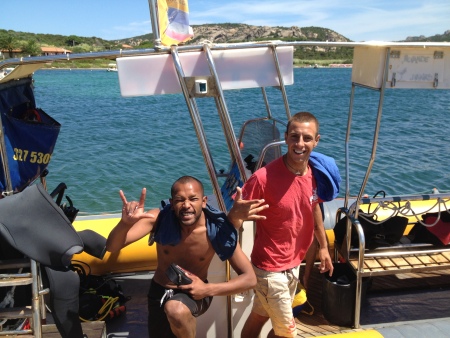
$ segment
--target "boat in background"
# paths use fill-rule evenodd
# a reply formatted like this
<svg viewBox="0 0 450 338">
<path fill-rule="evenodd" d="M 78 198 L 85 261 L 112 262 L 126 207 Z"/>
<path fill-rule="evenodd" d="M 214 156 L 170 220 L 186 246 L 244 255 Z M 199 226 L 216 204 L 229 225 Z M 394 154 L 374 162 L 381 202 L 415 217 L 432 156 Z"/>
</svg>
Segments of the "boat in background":
<svg viewBox="0 0 450 338">
<path fill-rule="evenodd" d="M 118 71 L 117 66 L 117 64 L 115 63 L 109 63 L 108 66 L 107 71 L 110 72 L 116 72 Z"/>
<path fill-rule="evenodd" d="M 8 67 L 6 68 L 1 70 L 0 73 L 0 80 L 1 80 L 5 77 L 11 72 L 14 70 L 14 67 Z"/>
<path fill-rule="evenodd" d="M 293 52 L 295 47 L 354 47 L 354 59 L 349 92 L 354 84 L 379 91 L 381 104 L 385 90 L 403 88 L 450 89 L 450 43 L 345 42 L 328 42 L 306 41 L 292 42 L 271 41 L 247 43 L 184 45 L 138 50 L 111 51 L 95 53 L 47 56 L 6 60 L 0 63 L 0 70 L 12 66 L 17 67 L 3 80 L 12 81 L 30 77 L 40 64 L 58 61 L 87 60 L 96 58 L 116 59 L 118 67 L 111 71 L 118 71 L 120 92 L 125 97 L 176 94 L 183 95 L 215 194 L 209 199 L 217 208 L 227 212 L 231 208 L 236 187 L 243 185 L 253 172 L 283 153 L 284 147 L 283 137 L 285 125 L 291 114 L 285 86 L 294 84 L 293 67 Z M 83 253 L 74 256 L 73 260 L 89 267 L 91 273 L 119 279 L 129 284 L 131 277 L 150 278 L 156 266 L 156 249 L 147 245 L 148 238 L 143 238 L 115 254 L 108 254 L 101 260 Z M 197 337 L 238 337 L 251 310 L 253 291 L 249 290 L 241 294 L 215 297 L 210 309 L 198 319 Z M 267 109 L 265 113 L 245 122 L 239 133 L 234 131 L 224 94 L 224 90 L 244 90 L 249 88 L 259 88 Z M 203 127 L 202 120 L 196 100 L 214 100 L 230 158 L 229 168 L 225 171 L 217 170 Z M 325 222 L 330 243 L 334 243 L 333 229 L 338 209 L 355 203 L 358 208 L 363 200 L 364 187 L 370 174 L 371 162 L 360 192 L 351 200 L 348 183 L 350 168 L 347 160 L 346 175 L 346 198 L 325 203 Z M 121 215 L 79 216 L 74 223 L 75 230 L 91 229 L 106 237 L 119 220 Z M 225 282 L 236 275 L 227 262 L 222 262 L 216 256 L 212 261 L 208 274 L 209 282 Z M 280 100 L 277 109 L 284 109 L 286 117 L 283 121 L 273 119 L 265 88 L 276 87 L 280 93 Z M 249 257 L 253 246 L 254 224 L 246 221 L 240 240 L 244 251 Z M 123 328 L 111 332 L 129 332 L 130 337 L 145 335 L 146 326 L 144 322 L 144 330 L 139 333 Z M 147 290 L 140 289 L 139 297 L 145 298 Z M 270 322 L 264 326 L 263 335 L 270 330 Z M 351 328 L 337 328 L 336 332 L 347 331 Z M 165 115 L 161 113 L 161 119 L 170 123 Z M 134 311 L 145 312 L 146 306 Z M 351 108 L 348 121 L 351 125 Z"/>
</svg>

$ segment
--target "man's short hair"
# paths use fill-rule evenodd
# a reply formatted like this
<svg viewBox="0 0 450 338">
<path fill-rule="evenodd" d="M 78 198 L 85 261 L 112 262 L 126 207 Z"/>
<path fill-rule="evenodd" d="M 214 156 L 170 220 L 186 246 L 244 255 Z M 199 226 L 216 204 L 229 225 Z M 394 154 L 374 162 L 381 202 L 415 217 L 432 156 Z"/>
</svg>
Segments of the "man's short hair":
<svg viewBox="0 0 450 338">
<path fill-rule="evenodd" d="M 287 124 L 286 131 L 286 133 L 288 133 L 291 122 L 305 123 L 309 122 L 313 122 L 316 124 L 317 128 L 316 137 L 319 133 L 319 122 L 318 120 L 312 113 L 308 112 L 299 112 L 295 114 L 289 119 L 289 120 Z"/>
<path fill-rule="evenodd" d="M 177 183 L 184 184 L 194 181 L 198 183 L 201 189 L 202 196 L 204 196 L 204 187 L 201 181 L 196 178 L 195 177 L 186 175 L 179 178 L 174 182 L 171 188 L 171 197 L 173 198 L 176 192 L 175 191 L 175 186 Z"/>
</svg>

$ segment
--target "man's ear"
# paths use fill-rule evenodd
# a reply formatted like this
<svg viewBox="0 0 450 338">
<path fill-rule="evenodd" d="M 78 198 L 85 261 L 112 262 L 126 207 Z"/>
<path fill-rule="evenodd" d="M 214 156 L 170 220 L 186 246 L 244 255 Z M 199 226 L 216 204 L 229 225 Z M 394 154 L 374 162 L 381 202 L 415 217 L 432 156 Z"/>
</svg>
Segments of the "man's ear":
<svg viewBox="0 0 450 338">
<path fill-rule="evenodd" d="M 206 205 L 208 198 L 207 196 L 203 196 L 203 200 L 202 201 L 203 207 L 206 207 Z"/>
<path fill-rule="evenodd" d="M 318 144 L 320 139 L 320 135 L 319 133 L 316 137 L 316 142 L 314 146 L 315 148 Z"/>
</svg>

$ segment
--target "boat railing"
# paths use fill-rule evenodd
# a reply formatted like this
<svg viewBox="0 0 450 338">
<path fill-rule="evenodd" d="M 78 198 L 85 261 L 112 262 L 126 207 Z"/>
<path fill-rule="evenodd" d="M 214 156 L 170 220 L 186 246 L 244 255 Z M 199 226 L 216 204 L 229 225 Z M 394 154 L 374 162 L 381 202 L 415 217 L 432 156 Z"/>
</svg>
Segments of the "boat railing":
<svg viewBox="0 0 450 338">
<path fill-rule="evenodd" d="M 233 175 L 233 182 L 242 185 L 247 179 L 246 171 L 239 144 L 235 134 L 224 96 L 223 91 L 227 89 L 261 87 L 266 104 L 268 117 L 271 117 L 265 86 L 277 86 L 282 92 L 287 120 L 290 116 L 289 104 L 285 90 L 286 76 L 293 81 L 293 48 L 314 46 L 319 47 L 350 47 L 355 48 L 354 66 L 352 72 L 352 87 L 346 141 L 346 209 L 350 194 L 349 143 L 355 87 L 359 86 L 380 91 L 380 96 L 371 156 L 365 176 L 355 204 L 355 212 L 348 213 L 359 232 L 360 237 L 359 256 L 354 266 L 357 274 L 357 291 L 355 317 L 355 326 L 359 327 L 359 314 L 362 277 L 376 272 L 366 272 L 364 264 L 364 239 L 358 219 L 359 204 L 367 203 L 362 197 L 375 158 L 385 88 L 408 88 L 407 84 L 394 74 L 399 65 L 396 54 L 390 53 L 396 49 L 410 54 L 426 52 L 439 69 L 420 67 L 420 73 L 426 71 L 427 77 L 431 77 L 431 81 L 417 81 L 411 85 L 435 89 L 450 88 L 449 70 L 441 65 L 440 53 L 443 49 L 450 50 L 450 43 L 395 43 L 367 42 L 363 43 L 302 41 L 298 42 L 267 41 L 252 43 L 219 44 L 206 43 L 198 45 L 176 46 L 137 50 L 126 50 L 8 59 L 0 62 L 0 69 L 13 66 L 29 66 L 29 73 L 21 73 L 15 70 L 2 80 L 9 80 L 19 76 L 28 76 L 36 69 L 48 62 L 102 59 L 116 59 L 122 96 L 122 86 L 127 80 L 134 81 L 143 74 L 142 81 L 155 81 L 171 77 L 175 78 L 177 88 L 169 88 L 183 94 L 186 102 L 219 207 L 225 211 L 228 207 L 220 193 L 221 189 L 218 179 L 218 172 L 215 167 L 199 112 L 196 100 L 213 96 L 224 132 L 233 168 L 229 173 L 227 179 Z M 228 63 L 233 57 L 233 61 L 244 52 L 256 49 L 263 50 L 262 56 L 265 73 L 261 72 L 261 67 L 248 74 L 249 78 L 259 76 L 260 81 L 246 87 L 241 84 L 247 79 L 229 79 L 228 83 L 224 79 L 229 71 L 237 65 Z M 152 67 L 152 62 L 157 58 L 165 62 L 171 58 L 170 65 L 161 76 L 154 76 L 151 72 L 160 71 L 159 67 Z M 183 61 L 185 57 L 198 57 L 196 66 L 203 67 L 200 75 L 189 69 Z M 264 145 L 257 167 L 261 167 L 264 156 L 270 147 L 281 146 L 285 141 L 279 141 Z M 123 67 L 133 62 L 149 62 L 148 68 L 136 67 L 137 74 Z M 154 93 L 140 92 L 131 92 L 126 95 L 151 95 L 167 93 L 163 91 Z M 141 83 L 133 82 L 133 88 L 137 90 L 148 89 Z M 280 68 L 283 47 L 284 54 L 290 57 L 284 59 L 284 69 Z M 251 61 L 245 71 L 255 64 L 255 56 L 247 56 Z M 206 93 L 202 90 L 203 84 L 210 88 Z M 271 58 L 270 69 L 267 65 L 266 60 Z M 231 273 L 227 264 L 227 279 Z M 232 196 L 232 191 L 227 191 L 227 196 Z M 382 201 L 373 198 L 372 203 Z M 232 321 L 230 311 L 227 318 Z M 228 298 L 228 310 L 230 307 L 230 298 Z M 236 185 L 232 183 L 231 188 L 235 189 Z M 244 72 L 237 70 L 238 75 Z M 345 256 L 350 256 L 349 250 Z M 270 70 L 271 76 L 267 75 Z"/>
<path fill-rule="evenodd" d="M 413 216 L 416 221 L 420 221 L 419 216 L 428 212 L 440 212 L 450 209 L 450 195 L 447 193 L 435 193 L 431 194 L 410 195 L 394 196 L 390 196 L 379 198 L 363 198 L 359 201 L 356 201 L 349 209 L 354 212 L 356 218 L 358 217 L 359 211 L 359 206 L 364 205 L 370 205 L 368 215 L 375 215 L 379 209 L 390 210 L 393 212 L 389 217 L 399 215 L 408 217 Z M 415 211 L 411 203 L 415 201 L 435 201 L 435 204 L 431 206 L 427 206 L 425 210 L 420 210 L 419 212 Z M 371 206 L 375 206 L 371 212 L 370 211 Z"/>
<path fill-rule="evenodd" d="M 340 256 L 346 260 L 355 272 L 357 281 L 356 288 L 354 327 L 358 328 L 360 318 L 362 283 L 362 277 L 378 276 L 402 273 L 440 270 L 450 268 L 450 245 L 442 245 L 438 246 L 427 243 L 405 244 L 399 243 L 389 246 L 378 247 L 374 249 L 368 249 L 364 232 L 361 222 L 362 218 L 368 221 L 373 217 L 380 216 L 378 221 L 382 223 L 393 217 L 398 215 L 408 218 L 408 225 L 422 224 L 428 227 L 435 225 L 444 213 L 449 213 L 450 207 L 450 193 L 437 193 L 439 194 L 412 195 L 396 196 L 380 198 L 364 198 L 354 203 L 348 208 L 339 208 L 336 215 L 336 224 L 343 216 L 347 216 L 345 236 L 342 243 L 335 243 L 335 260 Z M 427 213 L 437 213 L 437 219 L 434 224 L 424 224 L 420 217 L 418 217 Z M 358 242 L 356 246 L 351 245 L 352 233 L 356 231 Z M 368 207 L 364 213 L 359 209 L 360 206 Z M 419 203 L 423 201 L 435 201 L 433 203 Z"/>
<path fill-rule="evenodd" d="M 196 102 L 196 98 L 213 97 L 216 105 L 218 114 L 224 131 L 226 143 L 231 157 L 231 161 L 236 167 L 233 178 L 237 184 L 230 185 L 234 189 L 245 182 L 247 178 L 244 162 L 226 103 L 221 82 L 218 73 L 215 61 L 209 45 L 205 44 L 202 50 L 208 65 L 210 76 L 186 76 L 184 71 L 182 62 L 179 55 L 177 46 L 171 46 L 171 54 L 180 86 L 186 102 L 205 162 L 217 199 L 220 209 L 225 211 L 229 209 L 233 199 L 230 199 L 228 205 L 225 203 L 224 194 L 219 194 L 221 190 L 219 185 L 217 172 L 207 141 L 206 136 Z M 276 70 L 278 77 L 278 82 L 282 92 L 288 116 L 289 114 L 287 98 L 284 87 L 283 75 L 280 68 L 277 52 L 275 47 L 271 47 Z M 232 332 L 231 297 L 227 296 L 228 321 L 229 331 Z M 226 262 L 226 279 L 229 280 L 231 275 L 230 263 Z M 226 191 L 228 197 L 232 197 L 233 191 Z M 267 99 L 265 104 L 268 106 Z"/>
<path fill-rule="evenodd" d="M 365 46 L 388 46 L 391 48 L 440 48 L 444 46 L 448 46 L 448 44 L 436 42 L 381 42 L 377 41 L 361 42 L 311 41 L 287 41 L 272 40 L 268 41 L 243 43 L 208 43 L 210 50 L 228 50 L 237 49 L 241 50 L 264 47 L 265 48 L 273 46 L 278 47 L 288 46 L 297 47 L 320 47 L 324 48 L 341 47 L 347 47 L 351 48 Z M 141 56 L 163 54 L 171 54 L 171 47 L 160 47 L 158 48 L 132 49 L 123 49 L 85 53 L 72 53 L 53 55 L 37 56 L 13 58 L 5 59 L 0 62 L 0 69 L 26 64 L 36 64 L 49 63 L 57 61 L 70 61 L 83 60 L 106 59 L 113 60 L 120 57 Z M 196 44 L 194 45 L 185 45 L 177 47 L 178 53 L 190 52 L 203 50 L 205 44 Z"/>
<path fill-rule="evenodd" d="M 278 141 L 272 142 L 264 146 L 258 159 L 258 161 L 256 165 L 255 170 L 257 170 L 262 167 L 263 167 L 265 163 L 266 153 L 271 149 L 275 147 L 280 148 L 281 146 L 286 144 L 284 140 L 282 140 Z"/>
<path fill-rule="evenodd" d="M 394 44 L 355 46 L 352 70 L 352 83 L 345 141 L 346 182 L 344 207 L 338 210 L 336 217 L 336 225 L 343 215 L 347 216 L 344 241 L 340 243 L 335 243 L 335 261 L 339 260 L 339 255 L 344 258 L 356 274 L 356 292 L 354 322 L 354 327 L 359 328 L 361 303 L 362 281 L 364 277 L 450 268 L 449 247 L 399 245 L 394 247 L 368 250 L 361 222 L 364 215 L 360 210 L 360 206 L 367 206 L 367 217 L 384 213 L 382 221 L 396 215 L 408 217 L 410 223 L 422 222 L 418 216 L 430 211 L 437 212 L 439 216 L 449 208 L 450 194 L 440 194 L 363 198 L 365 189 L 371 173 L 376 157 L 385 91 L 401 89 L 450 89 L 450 69 L 445 66 L 450 58 L 450 44 L 444 43 L 433 46 L 425 46 L 410 45 L 406 46 Z M 355 202 L 349 207 L 350 193 L 350 139 L 356 87 L 377 91 L 379 95 L 377 112 L 372 137 L 372 145 L 369 162 Z M 427 209 L 421 209 L 416 206 L 417 202 L 435 200 L 435 204 Z M 356 231 L 358 243 L 353 249 L 351 246 L 352 230 Z"/>
<path fill-rule="evenodd" d="M 336 224 L 343 216 L 347 216 L 349 220 L 348 227 L 351 223 L 355 224 L 359 218 L 364 218 L 370 223 L 372 222 L 368 219 L 374 217 L 379 222 L 384 222 L 395 216 L 402 216 L 408 218 L 408 224 L 419 223 L 425 226 L 432 226 L 438 222 L 443 212 L 450 213 L 450 193 L 438 193 L 434 194 L 409 195 L 395 196 L 389 196 L 381 198 L 363 198 L 359 201 L 355 201 L 349 208 L 341 208 L 337 209 Z M 419 217 L 428 213 L 437 213 L 437 220 L 432 224 L 427 224 Z M 346 251 L 346 257 L 349 257 L 351 248 L 350 245 L 350 236 L 347 236 Z M 413 203 L 419 201 L 433 201 L 432 205 L 428 203 L 423 205 Z M 362 206 L 367 206 L 367 210 L 363 212 L 360 208 Z M 351 234 L 350 226 L 345 233 Z"/>
<path fill-rule="evenodd" d="M 282 132 L 278 126 L 283 126 L 285 129 L 286 123 L 280 120 L 272 118 L 269 111 L 269 116 L 252 119 L 245 121 L 241 128 L 238 138 L 239 146 L 241 150 L 242 156 L 247 164 L 247 169 L 252 173 L 263 166 L 264 163 L 270 162 L 281 155 L 281 150 L 279 146 L 275 148 L 276 144 L 273 143 L 280 141 Z M 248 139 L 256 139 L 256 142 L 247 142 Z M 266 154 L 271 150 L 272 150 L 270 154 Z"/>
</svg>

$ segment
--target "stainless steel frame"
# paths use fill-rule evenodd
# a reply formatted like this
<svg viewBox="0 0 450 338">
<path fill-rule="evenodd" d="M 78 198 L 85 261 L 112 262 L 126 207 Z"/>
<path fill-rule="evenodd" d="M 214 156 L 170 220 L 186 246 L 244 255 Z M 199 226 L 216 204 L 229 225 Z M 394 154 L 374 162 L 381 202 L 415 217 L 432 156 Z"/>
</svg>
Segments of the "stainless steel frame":
<svg viewBox="0 0 450 338">
<path fill-rule="evenodd" d="M 185 78 L 180 61 L 178 57 L 178 48 L 172 45 L 171 52 L 174 63 L 179 79 L 183 94 L 185 98 L 203 155 L 219 206 L 224 211 L 226 211 L 225 203 L 221 194 L 218 179 L 218 174 L 214 167 L 214 163 L 207 143 L 198 108 L 195 102 L 195 98 L 191 97 L 188 90 L 185 82 Z M 228 147 L 231 158 L 231 163 L 237 163 L 241 178 L 244 182 L 247 180 L 244 163 L 241 154 L 236 136 L 226 104 L 224 95 L 211 52 L 210 46 L 206 43 L 203 48 L 210 70 L 212 79 L 215 85 L 215 93 L 214 97 L 217 109 L 225 135 L 226 142 Z M 277 56 L 275 47 L 271 46 L 273 51 L 274 59 L 278 75 L 280 86 L 285 104 L 287 117 L 291 116 L 290 115 L 287 98 Z M 233 337 L 233 326 L 231 308 L 231 296 L 227 296 L 227 305 L 228 337 Z M 231 270 L 228 260 L 226 263 L 226 272 L 227 280 L 231 279 Z M 266 106 L 268 110 L 268 114 L 270 117 L 270 110 L 267 98 L 264 94 Z"/>
<path fill-rule="evenodd" d="M 219 116 L 225 132 L 225 136 L 231 159 L 237 163 L 242 179 L 246 180 L 244 165 L 228 111 L 220 82 L 218 78 L 211 52 L 213 50 L 259 48 L 263 47 L 272 49 L 275 64 L 278 74 L 280 87 L 283 97 L 287 118 L 290 118 L 290 110 L 279 65 L 276 48 L 282 46 L 305 47 L 309 46 L 328 47 L 344 47 L 371 46 L 371 43 L 341 42 L 323 42 L 311 41 L 291 42 L 272 41 L 256 43 L 216 44 L 191 45 L 166 47 L 162 46 L 153 49 L 133 50 L 124 50 L 90 53 L 74 54 L 8 59 L 0 62 L 0 69 L 16 65 L 37 64 L 59 61 L 103 59 L 114 59 L 120 57 L 152 55 L 157 54 L 171 54 L 182 90 L 202 152 L 205 162 L 220 208 L 226 210 L 220 192 L 218 180 L 219 175 L 215 168 L 214 164 L 208 145 L 195 98 L 191 95 L 187 86 L 187 80 L 184 74 L 179 57 L 180 53 L 199 51 L 204 52 L 209 65 L 212 80 L 215 84 L 216 90 L 214 97 Z M 358 207 L 362 202 L 362 195 L 368 179 L 375 158 L 382 111 L 383 100 L 389 60 L 389 52 L 386 52 L 385 61 L 385 70 L 382 87 L 379 89 L 380 93 L 377 120 L 375 127 L 371 157 L 366 174 L 359 191 L 354 214 L 347 211 L 354 219 L 348 225 L 348 231 L 353 224 L 361 231 L 358 219 Z M 350 128 L 353 111 L 354 94 L 357 84 L 353 83 L 352 85 L 345 146 L 346 166 L 346 184 L 345 207 L 347 209 L 350 195 L 349 186 L 350 175 L 348 146 L 350 134 Z M 443 47 L 450 47 L 450 44 L 436 43 L 389 43 L 389 48 Z M 357 280 L 355 322 L 355 326 L 359 327 L 359 315 L 362 277 L 366 275 L 363 267 L 357 273 Z M 228 302 L 228 313 L 229 329 L 228 336 L 232 336 L 232 327 L 231 308 Z M 361 238 L 359 263 L 363 264 L 364 238 Z M 262 89 L 268 116 L 271 114 L 264 87 Z M 343 252 L 348 258 L 350 255 L 350 239 L 347 238 L 347 248 Z M 7 162 L 2 161 L 6 177 L 8 169 Z M 1 154 L 4 158 L 4 144 L 0 142 Z M 155 37 L 159 35 L 156 25 L 154 31 Z M 227 265 L 227 279 L 230 275 L 230 269 Z M 154 2 L 149 0 L 150 9 Z M 157 15 L 153 10 L 152 19 Z"/>
<path fill-rule="evenodd" d="M 159 54 L 171 54 L 171 47 L 163 46 L 160 48 L 125 50 L 121 49 L 113 51 L 108 51 L 88 53 L 43 56 L 6 59 L 0 62 L 0 69 L 23 64 L 39 64 L 57 61 L 84 60 L 103 59 L 115 59 L 119 57 L 136 56 Z M 359 42 L 331 42 L 309 41 L 286 42 L 280 41 L 271 41 L 269 42 L 223 44 L 214 44 L 208 47 L 212 50 L 239 49 L 248 49 L 266 47 L 273 48 L 272 46 L 282 47 L 282 46 L 305 47 L 317 46 L 318 47 L 344 47 L 373 46 L 369 43 Z M 390 48 L 415 48 L 420 47 L 427 48 L 447 46 L 448 48 L 448 43 L 409 43 L 393 42 L 388 44 Z M 204 45 L 186 45 L 177 47 L 178 53 L 197 51 L 203 51 Z"/>
<path fill-rule="evenodd" d="M 340 253 L 350 264 L 356 275 L 356 291 L 354 321 L 354 328 L 360 328 L 360 316 L 363 278 L 372 276 L 394 274 L 404 272 L 434 270 L 449 268 L 450 261 L 444 253 L 450 251 L 450 247 L 446 248 L 429 248 L 425 246 L 398 247 L 389 249 L 367 252 L 363 229 L 358 219 L 360 206 L 364 204 L 370 204 L 381 205 L 386 202 L 393 203 L 436 199 L 439 212 L 450 208 L 450 194 L 416 195 L 400 196 L 381 198 L 363 198 L 364 191 L 375 160 L 378 142 L 384 97 L 390 64 L 391 48 L 398 47 L 393 45 L 385 49 L 383 72 L 380 88 L 373 88 L 356 83 L 352 83 L 345 143 L 346 177 L 346 190 L 344 207 L 337 212 L 336 223 L 343 216 L 347 216 L 347 225 L 346 236 L 342 245 L 335 245 L 335 261 Z M 367 169 L 355 202 L 349 207 L 350 191 L 350 159 L 349 143 L 354 104 L 355 90 L 357 86 L 379 91 L 379 98 L 376 121 L 373 134 L 371 154 Z M 418 265 L 410 264 L 394 265 L 392 269 L 385 269 L 373 268 L 367 263 L 369 260 L 375 264 L 386 258 L 397 258 L 411 257 L 420 259 L 422 257 L 433 259 L 433 255 L 439 255 L 440 262 L 435 261 L 431 264 L 422 264 Z M 358 233 L 359 245 L 355 250 L 351 248 L 351 234 L 353 226 Z M 406 215 L 398 211 L 402 216 Z"/>
</svg>

